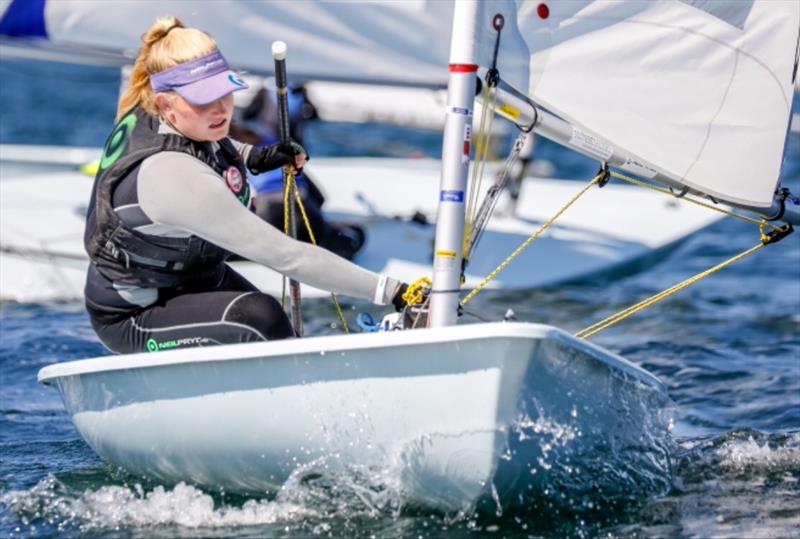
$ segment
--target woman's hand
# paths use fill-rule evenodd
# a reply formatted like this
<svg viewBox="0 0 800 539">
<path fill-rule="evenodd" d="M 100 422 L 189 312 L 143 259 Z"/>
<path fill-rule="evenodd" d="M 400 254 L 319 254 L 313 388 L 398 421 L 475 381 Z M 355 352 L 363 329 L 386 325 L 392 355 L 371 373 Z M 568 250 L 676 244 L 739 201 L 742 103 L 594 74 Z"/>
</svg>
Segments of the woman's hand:
<svg viewBox="0 0 800 539">
<path fill-rule="evenodd" d="M 308 152 L 297 142 L 290 140 L 288 142 L 280 143 L 267 147 L 253 147 L 250 152 L 247 162 L 247 166 L 251 173 L 258 174 L 285 166 L 292 166 L 295 172 L 300 172 L 309 159 Z"/>
</svg>

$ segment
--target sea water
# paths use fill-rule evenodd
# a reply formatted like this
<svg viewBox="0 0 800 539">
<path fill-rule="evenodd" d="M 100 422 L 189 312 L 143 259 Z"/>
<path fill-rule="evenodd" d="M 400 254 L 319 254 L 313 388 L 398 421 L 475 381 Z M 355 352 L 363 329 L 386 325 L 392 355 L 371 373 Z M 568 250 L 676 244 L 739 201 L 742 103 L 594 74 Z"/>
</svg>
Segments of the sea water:
<svg viewBox="0 0 800 539">
<path fill-rule="evenodd" d="M 54 390 L 36 385 L 36 372 L 45 365 L 107 353 L 94 336 L 81 303 L 34 305 L 0 303 L 0 536 L 151 537 L 155 536 L 382 537 L 549 536 L 696 537 L 800 537 L 800 236 L 795 234 L 592 339 L 662 378 L 674 403 L 675 422 L 672 429 L 667 482 L 656 492 L 638 494 L 601 512 L 591 498 L 570 506 L 554 506 L 543 492 L 528 511 L 445 514 L 408 506 L 392 485 L 398 482 L 395 471 L 360 468 L 357 463 L 313 482 L 290 478 L 276 496 L 244 496 L 182 484 L 160 484 L 106 465 L 79 437 Z M 692 236 L 651 266 L 557 288 L 519 292 L 483 292 L 470 305 L 470 310 L 488 319 L 501 319 L 510 307 L 519 320 L 549 323 L 573 332 L 756 244 L 759 235 L 752 225 L 728 218 Z M 5 60 L 0 61 L 0 143 L 101 146 L 111 125 L 119 79 L 114 70 Z M 437 134 L 385 126 L 311 123 L 307 129 L 307 144 L 312 155 L 439 156 L 442 148 Z M 535 156 L 553 162 L 556 177 L 589 179 L 595 174 L 596 163 L 541 140 Z M 338 332 L 336 311 L 325 301 L 305 302 L 305 324 L 310 333 Z M 797 193 L 800 187 L 800 134 L 792 133 L 787 148 L 782 181 Z M 564 426 L 521 418 L 518 431 L 542 434 L 542 444 L 570 443 Z M 366 302 L 345 303 L 351 321 L 360 310 L 383 314 Z"/>
</svg>

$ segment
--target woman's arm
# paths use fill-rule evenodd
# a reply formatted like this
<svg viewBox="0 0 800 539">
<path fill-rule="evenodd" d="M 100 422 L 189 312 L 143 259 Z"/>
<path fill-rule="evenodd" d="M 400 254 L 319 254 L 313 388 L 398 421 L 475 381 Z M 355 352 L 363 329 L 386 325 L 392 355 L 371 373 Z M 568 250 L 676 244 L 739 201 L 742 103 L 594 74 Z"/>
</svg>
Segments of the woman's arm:
<svg viewBox="0 0 800 539">
<path fill-rule="evenodd" d="M 189 155 L 178 152 L 161 152 L 145 160 L 141 165 L 138 178 L 138 195 L 141 209 L 153 222 L 183 229 L 250 260 L 260 263 L 301 282 L 323 289 L 384 304 L 389 304 L 400 283 L 393 279 L 387 279 L 360 267 L 324 249 L 294 240 L 259 218 L 242 205 L 212 169 Z"/>
</svg>

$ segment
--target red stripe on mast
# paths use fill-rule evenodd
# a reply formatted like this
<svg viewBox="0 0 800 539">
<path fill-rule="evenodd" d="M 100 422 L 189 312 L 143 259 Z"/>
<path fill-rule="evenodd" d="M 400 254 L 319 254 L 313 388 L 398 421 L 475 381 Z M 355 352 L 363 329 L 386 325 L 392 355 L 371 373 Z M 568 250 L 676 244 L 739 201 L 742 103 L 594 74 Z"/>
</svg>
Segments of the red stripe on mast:
<svg viewBox="0 0 800 539">
<path fill-rule="evenodd" d="M 449 72 L 454 73 L 474 73 L 478 71 L 478 66 L 474 64 L 449 64 Z"/>
</svg>

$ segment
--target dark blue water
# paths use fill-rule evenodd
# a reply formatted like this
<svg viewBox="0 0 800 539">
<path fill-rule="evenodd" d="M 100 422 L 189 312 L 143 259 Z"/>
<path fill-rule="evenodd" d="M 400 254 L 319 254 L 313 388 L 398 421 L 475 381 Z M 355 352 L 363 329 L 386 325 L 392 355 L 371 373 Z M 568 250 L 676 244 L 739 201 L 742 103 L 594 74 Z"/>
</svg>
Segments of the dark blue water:
<svg viewBox="0 0 800 539">
<path fill-rule="evenodd" d="M 0 536 L 296 536 L 459 537 L 467 536 L 800 537 L 800 237 L 796 234 L 592 339 L 597 343 L 619 353 L 661 377 L 677 407 L 669 486 L 653 496 L 640 496 L 604 510 L 555 507 L 545 499 L 528 512 L 501 515 L 443 515 L 407 508 L 391 497 L 365 505 L 350 476 L 324 488 L 289 488 L 276 498 L 243 498 L 181 485 L 157 485 L 106 466 L 80 438 L 64 412 L 56 391 L 36 385 L 36 372 L 47 364 L 103 354 L 80 304 L 0 305 Z M 754 245 L 759 238 L 753 226 L 734 220 L 724 220 L 688 239 L 656 264 L 637 272 L 553 289 L 518 293 L 486 292 L 475 299 L 470 308 L 488 318 L 500 318 L 510 306 L 521 320 L 545 322 L 574 331 Z M 0 60 L 0 143 L 101 146 L 113 119 L 118 78 L 114 70 L 15 62 Z M 440 156 L 440 142 L 437 134 L 372 125 L 311 124 L 307 143 L 313 155 Z M 542 140 L 537 155 L 555 163 L 557 177 L 591 178 L 596 164 Z M 314 332 L 329 332 L 337 317 L 325 302 L 307 302 L 306 325 Z M 800 190 L 800 135 L 791 135 L 782 179 L 796 191 Z M 357 309 L 372 309 L 369 305 L 356 303 Z"/>
</svg>

